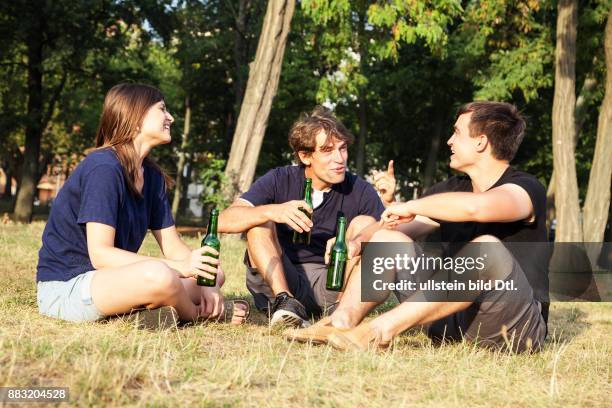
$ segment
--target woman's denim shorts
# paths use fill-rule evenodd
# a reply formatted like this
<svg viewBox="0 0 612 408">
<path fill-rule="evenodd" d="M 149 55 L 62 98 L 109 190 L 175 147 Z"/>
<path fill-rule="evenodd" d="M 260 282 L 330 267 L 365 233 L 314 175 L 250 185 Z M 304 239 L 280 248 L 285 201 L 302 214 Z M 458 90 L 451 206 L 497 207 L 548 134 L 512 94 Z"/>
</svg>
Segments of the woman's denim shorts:
<svg viewBox="0 0 612 408">
<path fill-rule="evenodd" d="M 59 319 L 76 322 L 85 321 L 96 321 L 105 317 L 97 308 L 93 302 L 91 294 L 91 285 L 92 279 L 96 271 L 94 270 L 79 275 L 68 281 L 52 281 L 38 282 L 37 287 L 37 300 L 40 314 Z"/>
</svg>

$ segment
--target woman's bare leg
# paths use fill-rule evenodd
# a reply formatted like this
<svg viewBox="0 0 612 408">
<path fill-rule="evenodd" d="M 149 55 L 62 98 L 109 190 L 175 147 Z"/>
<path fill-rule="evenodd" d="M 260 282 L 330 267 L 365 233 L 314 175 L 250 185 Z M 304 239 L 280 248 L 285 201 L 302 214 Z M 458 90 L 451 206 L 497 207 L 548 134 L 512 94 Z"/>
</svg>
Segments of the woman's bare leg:
<svg viewBox="0 0 612 408">
<path fill-rule="evenodd" d="M 135 308 L 143 306 L 150 308 L 165 306 L 171 306 L 176 309 L 181 320 L 193 320 L 204 314 L 200 305 L 193 302 L 189 294 L 181 282 L 178 272 L 170 268 L 164 263 L 160 261 L 144 261 L 121 267 L 97 270 L 92 280 L 91 289 L 92 298 L 97 308 L 105 315 L 114 315 L 128 312 Z"/>
<path fill-rule="evenodd" d="M 195 279 L 188 278 L 180 280 L 193 303 L 197 305 L 200 305 L 202 301 L 202 292 L 205 288 L 201 286 L 198 286 Z M 233 312 L 231 323 L 234 324 L 239 324 L 244 323 L 246 315 L 246 311 L 242 305 L 235 305 Z M 213 319 L 224 313 L 224 307 L 223 298 L 221 295 L 220 301 L 221 303 L 217 313 L 212 314 L 209 316 Z M 207 308 L 205 313 L 209 313 Z"/>
</svg>

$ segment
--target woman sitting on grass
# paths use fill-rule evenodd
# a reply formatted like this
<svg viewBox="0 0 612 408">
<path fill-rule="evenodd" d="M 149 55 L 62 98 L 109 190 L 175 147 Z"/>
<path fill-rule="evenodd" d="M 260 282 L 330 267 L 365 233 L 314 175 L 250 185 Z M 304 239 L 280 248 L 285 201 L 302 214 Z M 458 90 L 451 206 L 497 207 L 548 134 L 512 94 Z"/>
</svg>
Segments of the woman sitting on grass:
<svg viewBox="0 0 612 408">
<path fill-rule="evenodd" d="M 153 147 L 171 142 L 170 127 L 174 120 L 166 108 L 163 95 L 153 87 L 137 84 L 121 84 L 112 88 L 106 96 L 96 140 L 96 149 L 82 161 L 68 179 L 55 200 L 43 235 L 37 272 L 39 310 L 41 314 L 70 321 L 94 321 L 109 316 L 127 313 L 144 306 L 149 309 L 171 306 L 161 309 L 176 315 L 182 322 L 223 316 L 226 308 L 230 309 L 227 320 L 240 325 L 246 318 L 248 303 L 240 301 L 224 303 L 219 288 L 225 279 L 216 259 L 202 255 L 206 252 L 216 253 L 214 249 L 207 247 L 191 250 L 180 238 L 175 227 L 166 192 L 167 186 L 171 181 L 148 156 Z M 155 258 L 136 254 L 150 228 L 165 257 Z M 197 287 L 195 276 L 213 277 L 210 273 L 217 273 L 217 287 Z"/>
</svg>

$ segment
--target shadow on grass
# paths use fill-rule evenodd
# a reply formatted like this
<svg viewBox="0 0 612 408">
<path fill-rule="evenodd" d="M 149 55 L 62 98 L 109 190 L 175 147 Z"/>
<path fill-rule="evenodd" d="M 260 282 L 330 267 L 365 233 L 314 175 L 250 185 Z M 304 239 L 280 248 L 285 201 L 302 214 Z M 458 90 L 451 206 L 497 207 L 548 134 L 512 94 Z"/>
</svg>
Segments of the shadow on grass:
<svg viewBox="0 0 612 408">
<path fill-rule="evenodd" d="M 548 328 L 548 335 L 545 342 L 544 349 L 555 344 L 572 342 L 575 338 L 579 336 L 591 326 L 591 323 L 587 321 L 588 313 L 582 310 L 577 305 L 557 303 L 556 307 L 552 308 L 549 315 Z M 403 346 L 416 347 L 422 347 L 428 343 L 435 347 L 439 347 L 445 344 L 453 343 L 453 341 L 439 342 L 432 341 L 427 338 L 427 331 L 426 327 L 416 327 L 406 331 L 399 336 L 398 343 Z M 390 297 L 386 302 L 376 307 L 371 314 L 378 315 L 386 312 L 397 306 L 398 302 L 394 297 Z"/>
<path fill-rule="evenodd" d="M 251 316 L 248 323 L 260 326 L 268 326 L 270 317 L 269 317 L 267 312 L 261 311 L 254 306 L 253 299 L 251 296 L 227 296 L 228 299 L 233 299 L 240 298 L 248 300 L 251 306 Z M 368 315 L 370 318 L 386 312 L 398 305 L 398 301 L 394 297 L 390 297 L 386 302 L 378 306 L 372 311 Z M 325 315 L 321 316 L 311 320 L 311 322 L 316 322 Z"/>
<path fill-rule="evenodd" d="M 592 325 L 586 319 L 587 315 L 588 314 L 574 305 L 563 305 L 558 303 L 556 307 L 550 310 L 548 326 L 548 333 L 547 343 L 550 343 L 553 337 L 556 342 L 570 342 L 590 327 Z"/>
</svg>

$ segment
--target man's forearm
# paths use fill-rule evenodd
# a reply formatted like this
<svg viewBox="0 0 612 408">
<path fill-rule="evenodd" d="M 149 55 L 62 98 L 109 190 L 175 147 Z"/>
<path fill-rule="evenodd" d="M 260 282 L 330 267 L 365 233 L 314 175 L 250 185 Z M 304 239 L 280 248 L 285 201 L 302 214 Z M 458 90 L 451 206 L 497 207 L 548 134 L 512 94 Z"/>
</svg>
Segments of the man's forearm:
<svg viewBox="0 0 612 408">
<path fill-rule="evenodd" d="M 417 216 L 417 218 L 409 223 L 400 225 L 397 230 L 403 233 L 414 240 L 420 239 L 439 227 L 439 225 L 433 221 L 426 218 Z M 360 243 L 369 242 L 374 234 L 378 231 L 385 228 L 378 223 L 380 222 L 376 222 L 371 224 L 365 228 L 355 237 L 354 241 L 358 241 Z"/>
<path fill-rule="evenodd" d="M 362 230 L 355 236 L 354 241 L 359 243 L 368 242 L 369 242 L 372 237 L 375 233 L 384 228 L 378 223 L 380 222 L 376 221 L 366 227 Z"/>
<path fill-rule="evenodd" d="M 219 216 L 218 225 L 218 231 L 221 233 L 241 233 L 249 230 L 252 228 L 265 223 L 271 220 L 270 212 L 274 210 L 274 204 L 269 205 L 255 206 L 256 207 L 246 206 L 232 206 L 222 211 Z"/>
<path fill-rule="evenodd" d="M 478 199 L 474 193 L 460 192 L 450 192 L 431 195 L 420 199 L 408 201 L 407 204 L 410 211 L 414 214 L 424 216 L 428 218 L 454 222 L 478 221 L 476 219 L 479 209 Z"/>
</svg>

